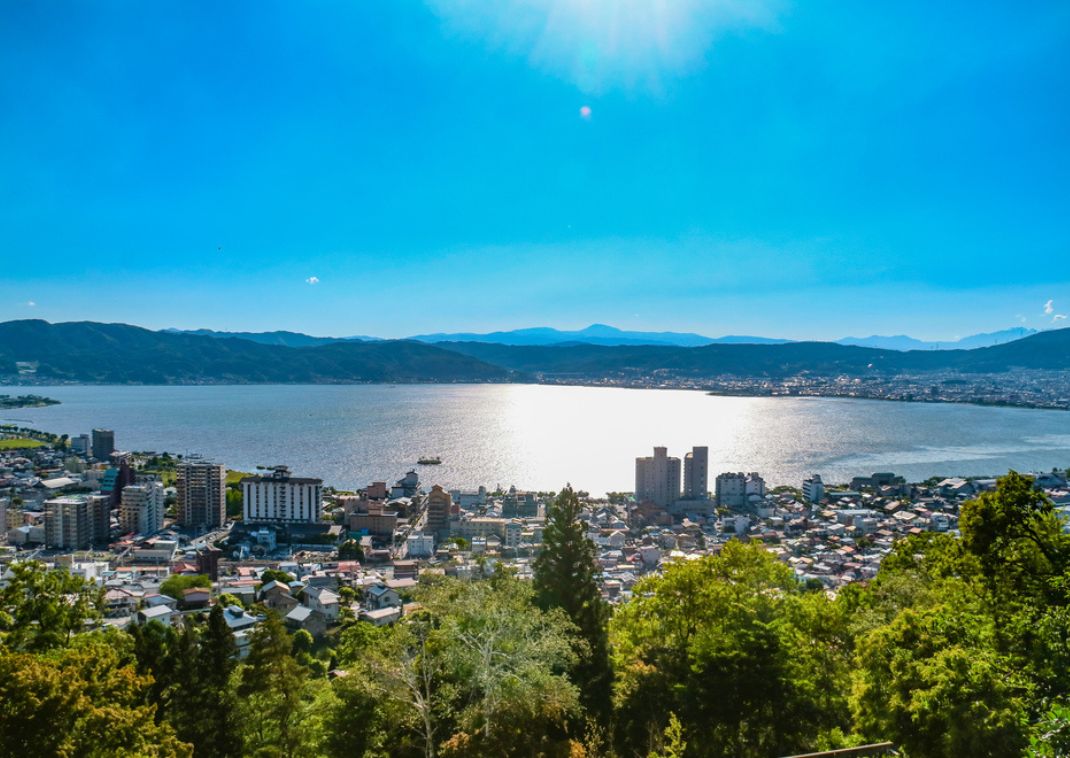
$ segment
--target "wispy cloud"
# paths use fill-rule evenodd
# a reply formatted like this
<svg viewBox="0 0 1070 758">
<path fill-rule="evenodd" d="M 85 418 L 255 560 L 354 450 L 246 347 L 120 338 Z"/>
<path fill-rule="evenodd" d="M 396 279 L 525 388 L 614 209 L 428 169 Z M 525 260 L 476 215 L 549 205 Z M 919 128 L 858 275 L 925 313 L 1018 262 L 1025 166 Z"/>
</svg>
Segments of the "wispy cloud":
<svg viewBox="0 0 1070 758">
<path fill-rule="evenodd" d="M 320 279 L 316 276 L 310 276 L 304 281 L 310 285 L 316 285 L 320 283 Z"/>
<path fill-rule="evenodd" d="M 1054 312 L 1054 303 L 1053 299 L 1049 299 L 1044 306 L 1044 315 L 1052 315 Z"/>
<path fill-rule="evenodd" d="M 26 307 L 32 308 L 36 307 L 37 303 L 32 300 L 30 300 L 25 303 Z"/>
<path fill-rule="evenodd" d="M 479 39 L 485 44 L 525 57 L 533 67 L 566 79 L 588 93 L 621 87 L 660 90 L 666 79 L 686 73 L 701 66 L 710 48 L 719 36 L 732 30 L 754 28 L 775 30 L 786 0 L 496 0 L 490 4 L 481 0 L 427 0 L 450 32 Z"/>
<path fill-rule="evenodd" d="M 1052 323 L 1055 323 L 1059 321 L 1067 319 L 1067 314 L 1054 314 L 1052 318 Z"/>
</svg>

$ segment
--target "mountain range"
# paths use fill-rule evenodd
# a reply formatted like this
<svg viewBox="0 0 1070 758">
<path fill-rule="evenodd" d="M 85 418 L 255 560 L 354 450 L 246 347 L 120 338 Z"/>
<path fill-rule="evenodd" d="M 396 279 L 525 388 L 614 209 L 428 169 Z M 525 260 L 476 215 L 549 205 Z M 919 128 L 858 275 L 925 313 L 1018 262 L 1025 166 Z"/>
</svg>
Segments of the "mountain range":
<svg viewBox="0 0 1070 758">
<path fill-rule="evenodd" d="M 901 372 L 1004 372 L 1013 369 L 1070 370 L 1070 329 L 1046 331 L 999 345 L 972 349 L 901 351 L 824 342 L 788 342 L 777 344 L 712 344 L 690 347 L 670 345 L 606 345 L 572 342 L 544 345 L 513 345 L 473 341 L 426 343 L 415 340 L 332 340 L 297 346 L 257 341 L 219 333 L 199 334 L 153 331 L 130 325 L 81 322 L 52 324 L 38 319 L 0 323 L 0 376 L 15 376 L 18 362 L 35 366 L 38 380 L 108 383 L 296 383 L 532 381 L 541 378 L 591 380 L 613 376 L 664 376 L 696 378 L 727 375 L 752 378 L 806 375 L 885 375 Z M 275 332 L 276 339 L 293 340 L 295 333 Z"/>
<path fill-rule="evenodd" d="M 505 381 L 513 377 L 513 372 L 453 351 L 412 341 L 336 342 L 299 347 L 256 342 L 238 338 L 151 331 L 130 325 L 81 322 L 51 324 L 37 319 L 0 323 L 0 376 L 16 373 L 16 361 L 35 364 L 38 379 L 103 383 L 284 383 Z"/>
<path fill-rule="evenodd" d="M 863 338 L 847 337 L 838 340 L 838 344 L 880 348 L 903 351 L 914 350 L 944 350 L 980 348 L 1006 343 L 1036 334 L 1037 330 L 1025 327 L 1014 327 L 994 332 L 982 333 L 950 341 L 923 341 L 905 335 L 887 336 L 875 335 Z"/>
<path fill-rule="evenodd" d="M 792 340 L 742 335 L 728 335 L 715 338 L 688 332 L 661 332 L 629 331 L 603 324 L 593 324 L 581 330 L 561 330 L 549 327 L 537 327 L 485 333 L 464 332 L 420 334 L 405 339 L 432 344 L 448 342 L 472 342 L 519 346 L 537 346 L 579 344 L 611 346 L 647 345 L 667 345 L 681 347 L 696 347 L 715 344 L 784 344 Z M 837 340 L 838 344 L 906 351 L 922 349 L 969 349 L 1000 344 L 1035 334 L 1036 330 L 1019 327 L 979 334 L 953 341 L 940 342 L 919 340 L 905 335 L 892 336 L 848 337 Z M 316 337 L 288 331 L 252 332 L 213 331 L 208 329 L 184 330 L 169 329 L 164 331 L 222 338 L 239 338 L 264 344 L 302 347 L 352 341 L 378 341 L 379 338 L 364 336 L 340 337 Z"/>
</svg>

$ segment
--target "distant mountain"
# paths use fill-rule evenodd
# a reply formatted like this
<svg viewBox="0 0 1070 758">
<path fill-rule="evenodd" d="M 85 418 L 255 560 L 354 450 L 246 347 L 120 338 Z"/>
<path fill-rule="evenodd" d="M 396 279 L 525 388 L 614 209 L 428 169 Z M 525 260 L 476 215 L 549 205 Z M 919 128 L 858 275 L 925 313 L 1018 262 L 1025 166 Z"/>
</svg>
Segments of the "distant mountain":
<svg viewBox="0 0 1070 758">
<path fill-rule="evenodd" d="M 801 375 L 866 376 L 940 371 L 1003 372 L 1016 368 L 1070 371 L 1070 329 L 1046 331 L 998 345 L 974 349 L 902 351 L 819 342 L 792 342 L 780 344 L 711 344 L 695 347 L 667 345 L 600 345 L 581 342 L 546 345 L 510 345 L 480 342 L 442 342 L 433 345 L 411 340 L 364 342 L 342 340 L 303 347 L 261 343 L 242 338 L 152 331 L 128 325 L 85 322 L 52 324 L 37 319 L 0 323 L 0 375 L 15 375 L 18 361 L 36 364 L 39 379 L 105 383 L 221 383 L 481 382 L 546 378 L 587 380 L 623 376 L 698 378 L 726 375 L 753 378 Z"/>
<path fill-rule="evenodd" d="M 471 342 L 517 346 L 581 345 L 624 346 L 663 345 L 682 347 L 697 347 L 716 344 L 758 344 L 771 345 L 786 344 L 791 340 L 745 335 L 729 335 L 713 338 L 694 333 L 626 331 L 605 324 L 593 324 L 584 329 L 571 331 L 545 327 L 537 327 L 486 333 L 435 333 L 412 336 L 406 339 L 431 344 L 450 342 Z M 890 336 L 848 337 L 837 340 L 838 344 L 902 351 L 968 349 L 1001 344 L 1035 334 L 1036 330 L 1018 327 L 990 333 L 979 334 L 949 342 L 922 341 L 905 335 Z M 266 345 L 275 345 L 300 348 L 355 341 L 383 341 L 379 338 L 361 335 L 344 337 L 320 337 L 289 331 L 249 332 L 219 331 L 208 329 L 183 330 L 168 329 L 164 332 L 212 337 L 219 339 L 241 339 Z"/>
<path fill-rule="evenodd" d="M 969 349 L 992 346 L 1024 338 L 1036 334 L 1037 330 L 1024 327 L 1015 327 L 994 332 L 978 334 L 952 341 L 943 342 L 937 341 L 923 341 L 905 335 L 883 336 L 875 335 L 863 338 L 847 337 L 837 340 L 837 344 L 877 348 L 902 351 L 931 349 L 940 350 Z"/>
<path fill-rule="evenodd" d="M 653 375 L 658 372 L 679 377 L 707 377 L 721 375 L 776 378 L 801 374 L 857 376 L 903 372 L 959 371 L 968 372 L 1002 372 L 1017 368 L 1032 369 L 1070 370 L 1070 328 L 1044 332 L 996 346 L 966 350 L 925 350 L 903 351 L 863 347 L 824 342 L 795 342 L 775 345 L 715 344 L 692 348 L 665 346 L 602 346 L 582 344 L 539 346 L 514 346 L 472 342 L 438 344 L 444 347 L 514 371 L 560 378 L 590 378 L 614 375 Z"/>
<path fill-rule="evenodd" d="M 35 362 L 39 379 L 107 383 L 140 383 L 153 384 L 217 382 L 240 383 L 286 383 L 506 381 L 513 376 L 508 370 L 436 346 L 408 341 L 351 342 L 343 341 L 304 347 L 264 344 L 239 338 L 152 331 L 128 325 L 85 322 L 51 324 L 37 319 L 0 323 L 0 374 L 14 374 L 16 362 Z"/>
<path fill-rule="evenodd" d="M 782 344 L 788 340 L 743 336 L 729 336 L 713 338 L 694 333 L 626 331 L 605 324 L 593 324 L 583 329 L 571 331 L 545 327 L 538 327 L 487 333 L 440 333 L 417 335 L 410 338 L 417 341 L 431 343 L 454 342 L 472 342 L 519 346 L 539 346 L 573 344 L 583 344 L 608 346 L 645 345 L 669 345 L 683 347 L 694 347 L 712 344 Z"/>
<path fill-rule="evenodd" d="M 183 334 L 212 337 L 219 339 L 241 339 L 265 345 L 275 345 L 291 347 L 306 347 L 324 345 L 344 341 L 360 341 L 359 338 L 316 337 L 300 333 L 288 331 L 253 332 L 240 332 L 218 331 L 207 329 L 184 330 L 172 329 L 164 329 L 165 333 Z"/>
</svg>

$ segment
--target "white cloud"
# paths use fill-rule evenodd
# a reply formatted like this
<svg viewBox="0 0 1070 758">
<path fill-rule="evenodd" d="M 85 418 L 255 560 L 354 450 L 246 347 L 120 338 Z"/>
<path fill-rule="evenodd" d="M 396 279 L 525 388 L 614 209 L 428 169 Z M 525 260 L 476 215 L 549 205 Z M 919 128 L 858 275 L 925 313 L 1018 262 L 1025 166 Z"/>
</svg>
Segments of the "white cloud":
<svg viewBox="0 0 1070 758">
<path fill-rule="evenodd" d="M 1066 314 L 1054 314 L 1052 318 L 1052 324 L 1062 320 L 1068 319 Z"/>
<path fill-rule="evenodd" d="M 36 302 L 32 300 L 26 302 L 26 306 L 32 308 L 36 307 Z"/>
<path fill-rule="evenodd" d="M 1019 322 L 1023 324 L 1027 323 L 1028 319 L 1025 315 L 1021 314 L 1017 314 L 1016 317 Z"/>
<path fill-rule="evenodd" d="M 316 276 L 310 276 L 304 281 L 310 285 L 315 285 L 319 283 L 320 279 Z"/>
<path fill-rule="evenodd" d="M 1053 315 L 1054 311 L 1053 299 L 1049 299 L 1044 306 L 1044 311 L 1045 315 Z"/>
</svg>

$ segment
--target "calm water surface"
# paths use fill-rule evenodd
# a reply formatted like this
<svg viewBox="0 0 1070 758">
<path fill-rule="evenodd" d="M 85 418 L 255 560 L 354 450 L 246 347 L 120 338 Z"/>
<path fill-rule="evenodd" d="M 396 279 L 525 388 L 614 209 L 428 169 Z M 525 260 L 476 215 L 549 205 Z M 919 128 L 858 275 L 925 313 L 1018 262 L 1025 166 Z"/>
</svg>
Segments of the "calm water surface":
<svg viewBox="0 0 1070 758">
<path fill-rule="evenodd" d="M 680 457 L 693 445 L 709 445 L 711 478 L 719 471 L 760 471 L 771 484 L 798 484 L 811 473 L 821 473 L 827 481 L 845 481 L 855 475 L 891 470 L 917 481 L 935 475 L 993 475 L 1010 469 L 1043 470 L 1070 465 L 1070 412 L 835 399 L 710 397 L 700 392 L 522 385 L 260 386 L 73 386 L 0 389 L 8 393 L 34 392 L 62 400 L 61 406 L 0 412 L 6 418 L 52 432 L 78 434 L 96 427 L 114 428 L 120 449 L 199 453 L 239 470 L 282 463 L 301 475 L 322 477 L 327 484 L 347 488 L 398 478 L 423 455 L 441 455 L 442 466 L 420 468 L 424 483 L 472 489 L 480 484 L 551 490 L 567 482 L 595 493 L 634 489 L 634 458 L 661 444 Z"/>
</svg>

